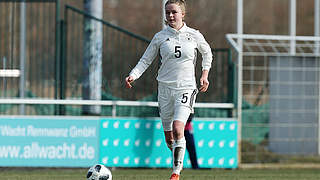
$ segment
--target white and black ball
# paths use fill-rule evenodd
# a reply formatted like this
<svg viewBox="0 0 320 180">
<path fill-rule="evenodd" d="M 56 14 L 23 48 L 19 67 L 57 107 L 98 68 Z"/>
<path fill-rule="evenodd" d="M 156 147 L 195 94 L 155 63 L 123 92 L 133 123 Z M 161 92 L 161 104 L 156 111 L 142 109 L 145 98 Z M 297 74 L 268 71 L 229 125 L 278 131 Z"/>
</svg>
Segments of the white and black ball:
<svg viewBox="0 0 320 180">
<path fill-rule="evenodd" d="M 101 164 L 97 164 L 89 168 L 88 172 L 87 173 L 87 180 L 112 180 L 112 176 L 111 172 L 108 168 Z"/>
</svg>

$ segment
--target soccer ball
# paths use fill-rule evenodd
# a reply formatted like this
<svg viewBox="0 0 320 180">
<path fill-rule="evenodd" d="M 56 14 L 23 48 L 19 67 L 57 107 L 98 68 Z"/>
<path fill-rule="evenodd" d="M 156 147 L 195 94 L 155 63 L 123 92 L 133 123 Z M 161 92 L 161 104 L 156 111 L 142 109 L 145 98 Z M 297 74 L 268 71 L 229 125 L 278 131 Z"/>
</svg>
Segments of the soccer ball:
<svg viewBox="0 0 320 180">
<path fill-rule="evenodd" d="M 112 176 L 111 172 L 108 168 L 101 164 L 97 164 L 89 168 L 88 172 L 87 173 L 87 180 L 112 180 Z"/>
</svg>

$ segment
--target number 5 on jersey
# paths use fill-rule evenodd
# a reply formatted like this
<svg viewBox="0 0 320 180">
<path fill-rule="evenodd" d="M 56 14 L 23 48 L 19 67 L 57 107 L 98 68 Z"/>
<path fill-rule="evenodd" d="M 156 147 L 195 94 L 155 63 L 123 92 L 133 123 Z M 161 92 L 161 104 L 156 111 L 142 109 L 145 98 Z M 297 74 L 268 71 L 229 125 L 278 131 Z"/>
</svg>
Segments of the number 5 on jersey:
<svg viewBox="0 0 320 180">
<path fill-rule="evenodd" d="M 180 58 L 181 56 L 181 49 L 180 51 L 181 47 L 182 46 L 175 46 L 175 56 L 176 58 Z"/>
</svg>

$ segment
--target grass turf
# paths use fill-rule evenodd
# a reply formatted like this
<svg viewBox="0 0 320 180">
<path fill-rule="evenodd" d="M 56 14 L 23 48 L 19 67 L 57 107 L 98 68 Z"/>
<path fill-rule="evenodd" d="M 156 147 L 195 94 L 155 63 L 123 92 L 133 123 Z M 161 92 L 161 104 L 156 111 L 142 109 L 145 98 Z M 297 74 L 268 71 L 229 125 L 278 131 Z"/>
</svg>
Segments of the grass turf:
<svg viewBox="0 0 320 180">
<path fill-rule="evenodd" d="M 216 169 L 208 170 L 195 170 L 187 169 L 183 170 L 180 180 L 320 180 L 320 169 L 302 169 L 298 168 L 296 169 L 249 169 L 227 170 Z M 82 169 L 40 168 L 0 168 L 0 180 L 86 180 L 86 175 L 87 169 Z M 169 180 L 170 169 L 116 169 L 112 170 L 113 180 Z"/>
</svg>

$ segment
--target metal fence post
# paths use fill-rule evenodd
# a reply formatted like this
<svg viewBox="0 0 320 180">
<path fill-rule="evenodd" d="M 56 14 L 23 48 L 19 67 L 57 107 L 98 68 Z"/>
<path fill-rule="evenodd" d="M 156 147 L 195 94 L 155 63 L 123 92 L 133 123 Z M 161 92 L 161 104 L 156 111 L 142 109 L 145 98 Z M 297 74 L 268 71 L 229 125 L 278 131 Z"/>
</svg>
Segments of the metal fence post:
<svg viewBox="0 0 320 180">
<path fill-rule="evenodd" d="M 61 39 L 60 34 L 61 36 L 60 30 L 61 32 L 60 25 L 60 0 L 56 0 L 56 19 L 55 38 L 55 91 L 54 93 L 55 99 L 59 99 L 60 98 L 59 91 L 60 85 L 59 87 L 60 81 L 60 60 L 61 56 L 60 55 L 60 44 L 61 46 L 60 39 Z M 59 113 L 59 105 L 55 105 L 55 115 L 58 115 Z"/>
</svg>

